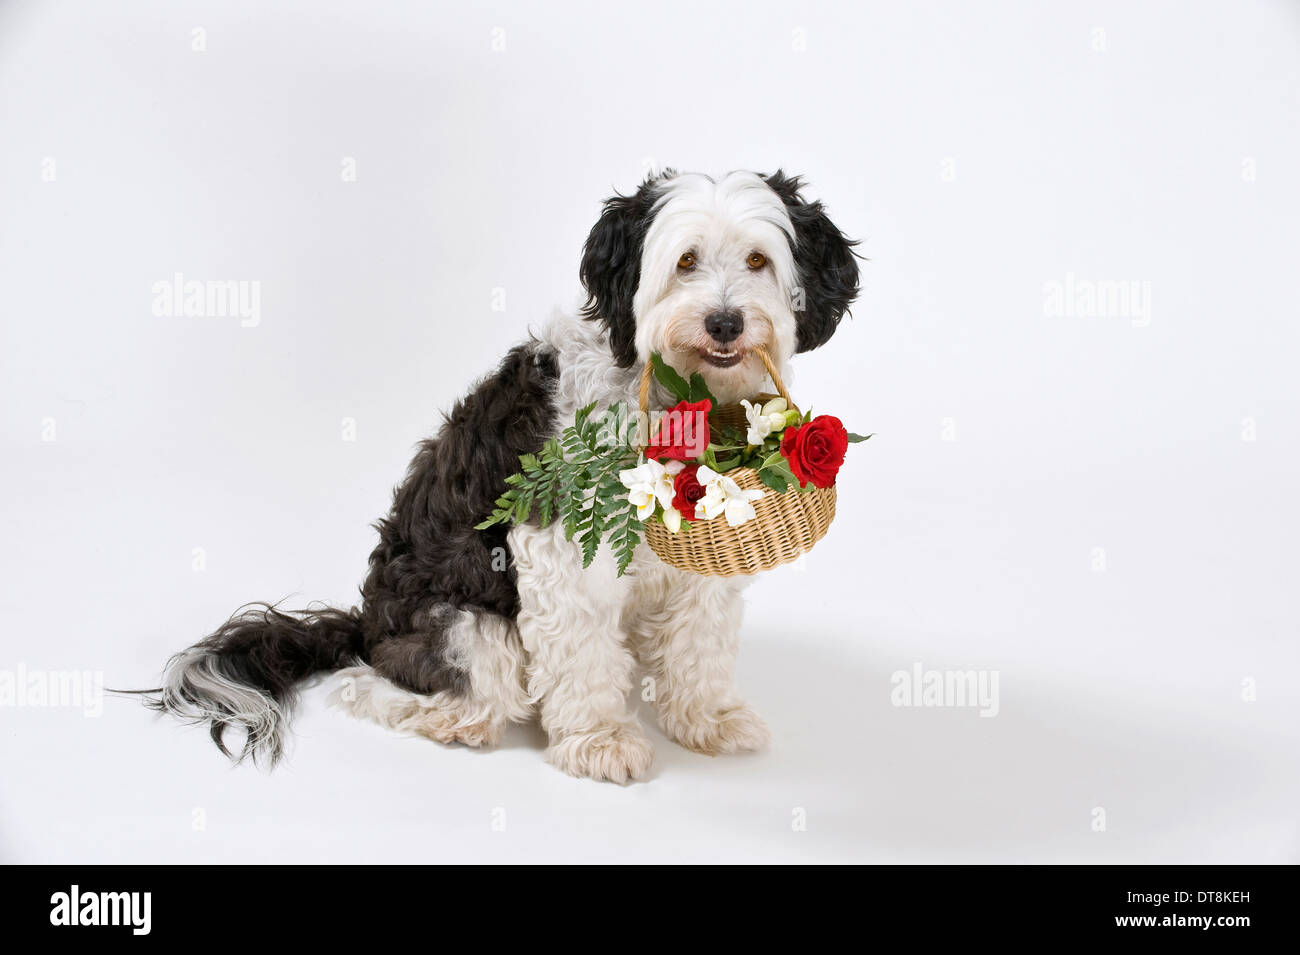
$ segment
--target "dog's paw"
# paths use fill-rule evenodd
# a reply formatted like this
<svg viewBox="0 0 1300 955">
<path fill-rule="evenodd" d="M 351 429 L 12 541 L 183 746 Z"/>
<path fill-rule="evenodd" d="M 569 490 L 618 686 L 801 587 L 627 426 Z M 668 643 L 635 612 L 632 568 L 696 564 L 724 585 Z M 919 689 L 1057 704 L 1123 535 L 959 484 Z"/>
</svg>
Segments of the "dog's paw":
<svg viewBox="0 0 1300 955">
<path fill-rule="evenodd" d="M 688 749 L 711 756 L 759 750 L 767 746 L 771 735 L 765 722 L 752 707 L 744 703 L 737 703 L 712 710 L 697 710 L 687 713 L 665 709 L 661 715 L 661 724 L 666 734 Z"/>
<path fill-rule="evenodd" d="M 381 706 L 376 698 L 384 693 L 384 683 L 368 665 L 342 669 L 336 673 L 334 685 L 327 697 L 327 704 L 338 708 L 355 717 L 380 721 L 380 712 L 388 707 Z M 397 693 L 389 693 L 390 698 L 395 699 Z"/>
<path fill-rule="evenodd" d="M 506 721 L 487 719 L 475 720 L 453 710 L 447 711 L 429 710 L 411 724 L 410 729 L 419 734 L 439 743 L 450 744 L 458 743 L 474 748 L 492 747 L 498 744 L 505 735 Z"/>
<path fill-rule="evenodd" d="M 615 725 L 594 731 L 567 735 L 553 739 L 547 750 L 547 758 L 554 766 L 571 775 L 622 784 L 642 777 L 648 772 L 653 760 L 653 746 L 647 737 L 635 725 Z"/>
<path fill-rule="evenodd" d="M 327 702 L 359 718 L 368 719 L 393 730 L 420 735 L 440 743 L 451 744 L 458 743 L 473 747 L 490 747 L 500 742 L 506 730 L 506 721 L 472 700 L 447 694 L 419 695 L 400 688 L 376 674 L 369 667 L 357 667 L 339 671 L 337 683 Z"/>
</svg>

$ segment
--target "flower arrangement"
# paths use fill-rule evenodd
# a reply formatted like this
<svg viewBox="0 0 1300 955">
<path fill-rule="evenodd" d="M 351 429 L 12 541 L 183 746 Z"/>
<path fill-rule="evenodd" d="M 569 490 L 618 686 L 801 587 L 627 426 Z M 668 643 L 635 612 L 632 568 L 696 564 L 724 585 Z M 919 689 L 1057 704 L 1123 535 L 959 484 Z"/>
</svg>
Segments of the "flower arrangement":
<svg viewBox="0 0 1300 955">
<path fill-rule="evenodd" d="M 573 424 L 534 455 L 521 456 L 521 471 L 510 476 L 493 512 L 478 528 L 529 520 L 535 513 L 542 526 L 561 519 L 566 537 L 580 544 L 585 567 L 590 565 L 603 538 L 611 545 L 621 577 L 646 529 L 659 523 L 673 536 L 699 522 L 721 521 L 735 529 L 756 518 L 755 503 L 769 494 L 804 493 L 832 488 L 849 444 L 870 438 L 848 432 L 837 417 L 800 412 L 784 397 L 739 402 L 739 406 L 719 407 L 701 375 L 692 375 L 689 381 L 654 353 L 642 384 L 643 411 L 651 373 L 677 402 L 647 431 L 624 403 L 615 403 L 599 418 L 593 418 L 594 404 L 578 411 Z M 751 472 L 757 475 L 761 487 L 742 487 L 737 477 Z"/>
</svg>

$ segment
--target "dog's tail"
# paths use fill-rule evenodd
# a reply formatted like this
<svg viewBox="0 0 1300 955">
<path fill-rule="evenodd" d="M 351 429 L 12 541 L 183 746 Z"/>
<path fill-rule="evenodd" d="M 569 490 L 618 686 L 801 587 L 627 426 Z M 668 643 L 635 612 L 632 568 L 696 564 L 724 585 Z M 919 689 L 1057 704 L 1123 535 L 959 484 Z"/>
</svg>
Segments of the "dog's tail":
<svg viewBox="0 0 1300 955">
<path fill-rule="evenodd" d="M 284 753 L 289 716 L 297 697 L 297 684 L 315 673 L 339 669 L 357 663 L 362 654 L 363 632 L 360 610 L 324 609 L 285 613 L 268 604 L 249 604 L 204 640 L 174 656 L 167 664 L 161 689 L 156 690 L 148 705 L 192 723 L 209 722 L 211 737 L 224 754 L 238 763 L 248 757 L 272 767 Z M 223 739 L 226 728 L 244 728 L 246 735 L 238 756 L 231 753 Z"/>
</svg>

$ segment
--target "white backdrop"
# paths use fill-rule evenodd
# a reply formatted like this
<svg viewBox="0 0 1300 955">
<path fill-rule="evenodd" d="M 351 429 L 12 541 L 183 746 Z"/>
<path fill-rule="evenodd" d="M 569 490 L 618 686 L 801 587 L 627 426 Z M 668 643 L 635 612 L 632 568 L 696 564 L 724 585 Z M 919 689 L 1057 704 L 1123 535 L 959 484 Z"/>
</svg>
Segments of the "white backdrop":
<svg viewBox="0 0 1300 955">
<path fill-rule="evenodd" d="M 323 2 L 9 2 L 0 7 L 0 426 L 3 430 L 0 674 L 100 671 L 109 686 L 153 686 L 163 661 L 250 599 L 353 602 L 379 518 L 413 448 L 453 399 L 554 308 L 576 304 L 578 251 L 603 199 L 659 164 L 719 174 L 735 167 L 801 173 L 866 256 L 863 297 L 831 345 L 796 362 L 795 396 L 877 437 L 849 452 L 836 527 L 802 566 L 773 572 L 751 589 L 740 683 L 774 729 L 770 752 L 711 761 L 661 738 L 651 780 L 626 789 L 567 778 L 542 763 L 540 733 L 520 727 L 504 749 L 483 754 L 400 737 L 324 708 L 322 687 L 307 692 L 289 765 L 271 775 L 226 766 L 204 736 L 113 698 L 93 717 L 74 707 L 0 705 L 0 861 L 1298 861 L 1297 420 L 1300 13 L 1292 3 L 886 4 L 754 2 L 689 6 Z M 891 705 L 891 674 L 914 667 L 999 673 L 999 713 Z M 153 284 L 174 277 L 260 283 L 256 319 L 155 314 Z M 1104 283 L 1132 283 L 1133 298 L 1086 305 Z"/>
</svg>

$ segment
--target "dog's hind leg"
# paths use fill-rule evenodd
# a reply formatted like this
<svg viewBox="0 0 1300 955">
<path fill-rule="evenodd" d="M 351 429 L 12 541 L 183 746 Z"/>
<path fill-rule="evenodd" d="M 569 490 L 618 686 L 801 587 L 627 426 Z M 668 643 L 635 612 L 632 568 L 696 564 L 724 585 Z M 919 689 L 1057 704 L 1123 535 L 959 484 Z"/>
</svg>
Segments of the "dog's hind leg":
<svg viewBox="0 0 1300 955">
<path fill-rule="evenodd" d="M 524 687 L 525 655 L 514 623 L 498 615 L 444 607 L 431 616 L 429 629 L 382 640 L 370 651 L 370 665 L 342 670 L 329 701 L 357 717 L 370 719 L 394 730 L 418 734 L 443 743 L 461 743 L 471 746 L 490 746 L 500 741 L 508 723 L 528 720 L 534 715 Z"/>
</svg>

